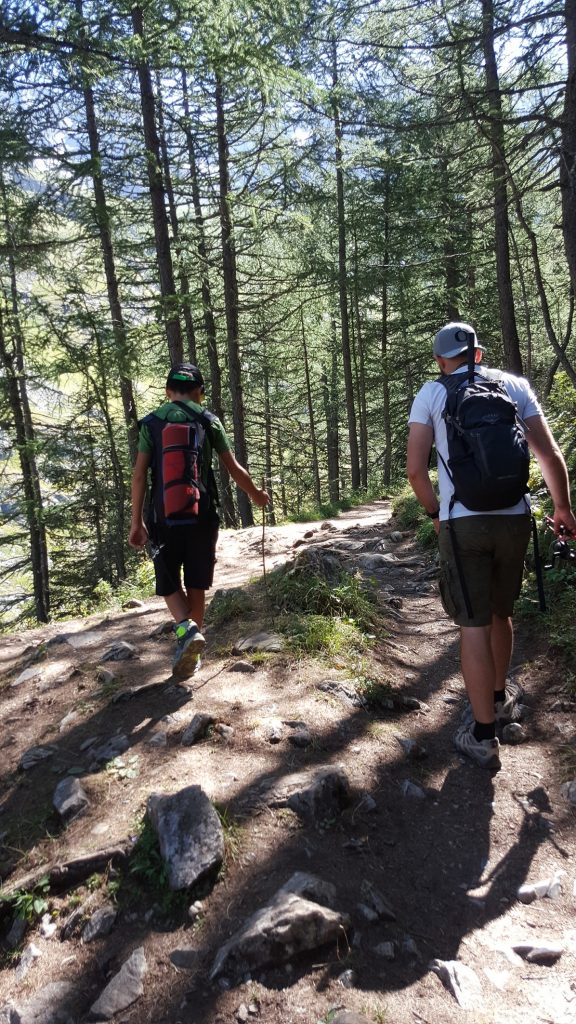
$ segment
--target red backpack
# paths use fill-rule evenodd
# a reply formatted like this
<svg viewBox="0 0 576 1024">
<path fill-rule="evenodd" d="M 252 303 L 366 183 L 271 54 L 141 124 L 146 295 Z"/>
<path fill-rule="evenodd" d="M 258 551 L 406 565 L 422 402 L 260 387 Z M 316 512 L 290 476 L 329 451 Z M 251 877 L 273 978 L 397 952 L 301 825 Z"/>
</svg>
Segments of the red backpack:
<svg viewBox="0 0 576 1024">
<path fill-rule="evenodd" d="M 208 467 L 208 487 L 202 479 L 203 449 L 206 435 L 216 417 L 205 409 L 199 414 L 184 402 L 177 401 L 173 403 L 181 408 L 187 417 L 186 422 L 171 422 L 160 418 L 153 412 L 141 420 L 148 428 L 153 445 L 151 469 L 152 473 L 150 516 L 152 522 L 170 526 L 192 524 L 204 517 L 219 503 L 212 468 Z"/>
</svg>

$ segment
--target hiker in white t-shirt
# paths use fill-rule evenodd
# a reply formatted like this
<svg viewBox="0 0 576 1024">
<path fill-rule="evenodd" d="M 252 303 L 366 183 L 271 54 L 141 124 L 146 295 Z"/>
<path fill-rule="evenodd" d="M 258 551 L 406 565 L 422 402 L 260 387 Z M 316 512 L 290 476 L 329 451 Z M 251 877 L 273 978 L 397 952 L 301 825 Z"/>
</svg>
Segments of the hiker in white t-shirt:
<svg viewBox="0 0 576 1024">
<path fill-rule="evenodd" d="M 446 423 L 443 417 L 448 395 L 447 387 L 438 380 L 426 383 L 416 395 L 410 412 L 407 469 L 410 485 L 434 524 L 438 536 L 440 556 L 440 591 L 445 610 L 460 627 L 462 672 L 472 711 L 454 737 L 456 748 L 483 766 L 496 769 L 500 766 L 496 727 L 514 719 L 520 691 L 507 677 L 513 646 L 512 613 L 520 589 L 525 555 L 530 533 L 529 497 L 525 495 L 508 507 L 475 512 L 454 498 L 454 486 L 451 478 Z M 576 520 L 572 512 L 567 467 L 534 394 L 526 380 L 503 372 L 496 375 L 515 404 L 529 447 L 537 459 L 554 504 L 554 528 L 556 534 L 576 538 Z M 480 375 L 483 350 L 471 325 L 453 321 L 437 331 L 432 351 L 442 375 L 463 375 L 463 380 L 473 371 L 472 358 Z M 431 445 L 437 448 L 440 500 L 435 493 L 428 470 Z"/>
</svg>

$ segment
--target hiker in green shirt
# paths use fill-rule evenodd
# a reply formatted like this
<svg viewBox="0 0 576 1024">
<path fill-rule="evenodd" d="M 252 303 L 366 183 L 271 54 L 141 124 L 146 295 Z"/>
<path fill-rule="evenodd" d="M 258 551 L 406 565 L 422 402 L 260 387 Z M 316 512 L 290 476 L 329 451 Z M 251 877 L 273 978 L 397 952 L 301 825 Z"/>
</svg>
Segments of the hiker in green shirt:
<svg viewBox="0 0 576 1024">
<path fill-rule="evenodd" d="M 234 481 L 256 505 L 263 507 L 270 501 L 267 492 L 255 485 L 249 474 L 236 460 L 224 429 L 218 418 L 203 408 L 204 380 L 198 368 L 191 364 L 177 364 L 170 370 L 166 383 L 166 402 L 141 421 L 138 449 L 132 480 L 132 516 L 128 541 L 133 548 L 142 548 L 150 541 L 154 562 L 157 595 L 162 596 L 174 619 L 177 644 L 172 673 L 181 677 L 192 675 L 200 666 L 199 655 L 206 643 L 201 631 L 204 617 L 206 591 L 212 586 L 219 524 L 217 491 L 212 468 L 212 459 L 214 450 Z M 143 515 L 149 468 L 152 476 L 149 508 Z"/>
</svg>

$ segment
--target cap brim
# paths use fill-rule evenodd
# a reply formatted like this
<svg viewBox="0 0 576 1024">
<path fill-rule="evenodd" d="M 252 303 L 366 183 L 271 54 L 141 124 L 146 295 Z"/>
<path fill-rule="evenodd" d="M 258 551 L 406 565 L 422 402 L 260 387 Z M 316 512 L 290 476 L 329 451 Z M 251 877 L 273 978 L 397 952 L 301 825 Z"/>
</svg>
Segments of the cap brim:
<svg viewBox="0 0 576 1024">
<path fill-rule="evenodd" d="M 468 346 L 466 345 L 455 349 L 453 349 L 448 352 L 439 353 L 439 352 L 434 355 L 444 358 L 453 358 L 464 353 L 468 351 Z M 474 350 L 478 349 L 484 352 L 486 348 L 478 343 L 474 345 Z"/>
</svg>

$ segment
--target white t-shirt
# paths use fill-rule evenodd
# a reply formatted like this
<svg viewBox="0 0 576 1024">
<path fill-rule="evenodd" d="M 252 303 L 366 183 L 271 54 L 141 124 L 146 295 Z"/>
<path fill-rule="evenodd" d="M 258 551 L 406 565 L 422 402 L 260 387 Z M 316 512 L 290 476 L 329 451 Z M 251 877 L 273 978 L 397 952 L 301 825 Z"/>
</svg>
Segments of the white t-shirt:
<svg viewBox="0 0 576 1024">
<path fill-rule="evenodd" d="M 452 483 L 442 460 L 448 465 L 448 447 L 445 423 L 442 416 L 447 397 L 446 387 L 437 381 L 431 381 L 424 384 L 414 399 L 409 418 L 409 423 L 417 423 L 433 427 L 435 445 L 439 455 L 438 462 L 438 475 L 440 494 L 440 520 L 447 520 L 449 516 L 449 505 L 454 489 Z M 542 409 L 527 380 L 507 373 L 498 374 L 509 396 L 516 404 L 519 417 L 523 420 L 535 415 L 543 416 Z M 504 515 L 509 514 L 525 514 L 527 510 L 526 500 L 521 499 L 516 505 L 482 514 Z M 452 518 L 481 514 L 470 510 L 460 502 L 455 502 L 451 514 Z M 462 365 L 453 374 L 467 374 L 467 367 Z"/>
</svg>

